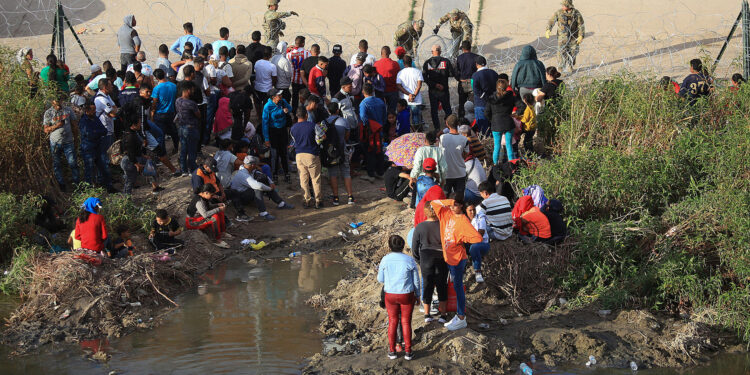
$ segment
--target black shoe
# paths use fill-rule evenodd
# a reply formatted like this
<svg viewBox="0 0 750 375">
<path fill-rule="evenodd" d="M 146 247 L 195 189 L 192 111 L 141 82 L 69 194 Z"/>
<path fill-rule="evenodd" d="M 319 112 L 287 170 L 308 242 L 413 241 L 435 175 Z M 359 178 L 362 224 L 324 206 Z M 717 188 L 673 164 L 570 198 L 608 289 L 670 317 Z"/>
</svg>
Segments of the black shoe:
<svg viewBox="0 0 750 375">
<path fill-rule="evenodd" d="M 333 204 L 334 206 L 338 206 L 339 204 L 339 197 L 337 196 L 335 197 L 333 197 Z"/>
</svg>

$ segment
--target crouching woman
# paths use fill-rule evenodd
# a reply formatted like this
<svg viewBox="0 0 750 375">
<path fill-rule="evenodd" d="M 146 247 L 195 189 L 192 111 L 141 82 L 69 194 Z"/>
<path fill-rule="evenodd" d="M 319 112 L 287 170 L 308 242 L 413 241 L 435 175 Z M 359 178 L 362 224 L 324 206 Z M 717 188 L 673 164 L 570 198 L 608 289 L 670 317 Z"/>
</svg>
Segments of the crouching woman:
<svg viewBox="0 0 750 375">
<path fill-rule="evenodd" d="M 232 238 L 226 231 L 224 211 L 226 206 L 222 203 L 216 204 L 210 202 L 216 193 L 214 186 L 210 184 L 205 184 L 198 188 L 195 196 L 187 208 L 187 215 L 185 225 L 187 229 L 195 229 L 204 231 L 214 242 L 215 245 L 222 248 L 229 248 L 229 245 L 221 239 L 223 234 L 227 238 Z"/>
</svg>

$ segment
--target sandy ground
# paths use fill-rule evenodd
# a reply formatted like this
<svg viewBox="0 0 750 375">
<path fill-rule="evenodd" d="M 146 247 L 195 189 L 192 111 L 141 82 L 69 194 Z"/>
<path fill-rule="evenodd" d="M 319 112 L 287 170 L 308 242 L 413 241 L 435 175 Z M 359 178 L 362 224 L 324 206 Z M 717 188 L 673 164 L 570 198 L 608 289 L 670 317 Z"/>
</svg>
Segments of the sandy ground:
<svg viewBox="0 0 750 375">
<path fill-rule="evenodd" d="M 577 65 L 586 75 L 608 73 L 624 68 L 680 76 L 685 75 L 687 62 L 705 49 L 711 58 L 715 58 L 740 8 L 740 1 L 713 2 L 708 10 L 704 1 L 694 0 L 656 2 L 643 0 L 611 1 L 579 0 L 574 3 L 585 18 L 587 33 Z M 182 22 L 193 21 L 197 35 L 206 43 L 218 39 L 218 29 L 223 26 L 230 27 L 230 39 L 237 43 L 248 43 L 250 33 L 261 28 L 262 16 L 265 10 L 262 1 L 249 2 L 166 0 L 157 2 L 114 0 L 67 0 L 62 2 L 67 15 L 76 30 L 87 29 L 80 37 L 96 64 L 108 59 L 119 61 L 115 34 L 126 14 L 135 14 L 144 45 L 151 62 L 155 58 L 158 45 L 162 43 L 170 44 L 182 34 Z M 333 44 L 342 43 L 347 58 L 356 51 L 356 43 L 364 37 L 370 41 L 372 52 L 377 55 L 378 47 L 390 43 L 396 26 L 407 19 L 410 4 L 408 0 L 350 1 L 319 0 L 313 3 L 301 0 L 283 0 L 281 10 L 296 10 L 302 16 L 287 18 L 286 40 L 291 42 L 297 34 L 308 35 L 309 44 L 317 41 L 328 54 Z M 531 44 L 539 49 L 541 59 L 548 65 L 556 65 L 554 36 L 548 40 L 543 37 L 547 20 L 560 5 L 555 0 L 531 0 L 520 2 L 484 1 L 477 39 L 479 52 L 487 56 L 491 65 L 501 71 L 510 71 L 524 45 Z M 54 14 L 54 0 L 2 0 L 0 7 L 0 42 L 15 49 L 25 46 L 35 48 L 38 59 L 43 59 L 48 50 Z M 453 7 L 466 9 L 476 24 L 480 0 L 420 1 L 415 8 L 417 18 L 423 13 L 426 23 L 424 39 L 428 37 L 438 18 Z M 74 71 L 86 72 L 88 66 L 69 31 L 66 35 L 69 64 Z M 735 38 L 717 71 L 720 77 L 740 69 L 730 65 L 739 54 L 740 38 Z M 439 33 L 444 37 L 448 35 L 447 25 Z"/>
</svg>

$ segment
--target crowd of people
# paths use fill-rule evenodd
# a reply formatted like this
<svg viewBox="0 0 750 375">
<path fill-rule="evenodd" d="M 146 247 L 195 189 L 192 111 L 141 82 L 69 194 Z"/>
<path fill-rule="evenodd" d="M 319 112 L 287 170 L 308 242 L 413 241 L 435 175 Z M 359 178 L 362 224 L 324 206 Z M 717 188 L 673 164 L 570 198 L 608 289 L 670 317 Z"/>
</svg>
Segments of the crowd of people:
<svg viewBox="0 0 750 375">
<path fill-rule="evenodd" d="M 69 167 L 72 185 L 84 181 L 117 194 L 109 164 L 115 162 L 123 170 L 122 194 L 132 194 L 140 175 L 147 178 L 155 195 L 162 191 L 156 166 L 163 165 L 175 179 L 189 177 L 194 194 L 186 210 L 184 228 L 204 231 L 217 246 L 226 247 L 227 207 L 232 206 L 240 223 L 254 219 L 246 214 L 246 205 L 254 204 L 262 220 L 275 220 L 266 205 L 266 197 L 279 209 L 295 209 L 277 192 L 276 181 L 291 184 L 292 163 L 296 165 L 305 208 L 322 208 L 326 203 L 322 191 L 324 168 L 333 194 L 330 204 L 339 205 L 339 181 L 343 180 L 348 205 L 356 203 L 351 178 L 363 169 L 365 179 L 383 178 L 387 195 L 415 209 L 414 223 L 407 239 L 392 235 L 389 240 L 390 253 L 380 261 L 377 278 L 383 285 L 383 301 L 389 317 L 389 359 L 404 350 L 406 359 L 412 359 L 410 323 L 414 305 L 421 302 L 426 324 L 438 320 L 450 331 L 467 327 L 464 272 L 472 267 L 476 282 L 483 283 L 482 260 L 489 252 L 491 242 L 509 240 L 515 233 L 522 241 L 556 245 L 567 236 L 562 202 L 547 198 L 539 185 L 528 186 L 518 198 L 511 184 L 514 173 L 530 164 L 525 157 L 533 153 L 538 115 L 557 102 L 563 85 L 557 68 L 543 65 L 532 46 L 525 46 L 511 76 L 488 68 L 486 58 L 473 52 L 470 40 L 463 41 L 456 59 L 443 57 L 440 45 L 432 46 L 430 58 L 419 68 L 404 48 L 381 47 L 379 58 L 369 52 L 368 41 L 362 39 L 351 59 L 342 58 L 343 46 L 336 44 L 327 58 L 316 43 L 306 49 L 306 37 L 297 35 L 292 46 L 281 40 L 275 47 L 262 44 L 260 31 L 253 32 L 248 45 L 231 43 L 228 28 L 220 28 L 217 41 L 206 43 L 193 34 L 192 23 L 183 24 L 184 35 L 169 46 L 162 44 L 152 65 L 141 45 L 134 15 L 128 15 L 117 35 L 120 52 L 119 70 L 111 61 L 91 65 L 89 76 L 76 75 L 71 81 L 69 67 L 50 54 L 43 69 L 36 74 L 32 49 L 19 50 L 18 61 L 33 89 L 43 84 L 55 85 L 59 92 L 42 118 L 43 132 L 48 133 L 55 177 L 62 191 L 68 188 L 63 166 Z M 100 199 L 93 197 L 85 201 L 70 239 L 72 247 L 120 257 L 133 253 L 128 227 L 115 228 L 117 238 L 109 240 Z M 680 86 L 666 76 L 662 84 L 693 103 L 713 90 L 713 82 L 697 59 L 691 62 L 691 73 Z M 411 168 L 389 162 L 384 155 L 384 145 L 411 132 L 424 132 L 427 144 L 416 150 Z M 149 237 L 157 250 L 180 246 L 181 221 L 158 209 Z M 452 112 L 451 78 L 456 81 L 458 101 L 457 115 Z M 213 142 L 219 149 L 213 156 L 200 156 L 202 147 Z M 488 153 L 480 139 L 483 135 L 493 138 L 492 152 Z M 422 120 L 426 102 L 429 102 L 431 123 Z M 80 150 L 75 149 L 75 127 L 80 128 Z M 83 157 L 84 173 L 80 176 L 77 159 Z M 744 82 L 742 76 L 734 76 L 734 87 Z M 178 154 L 178 164 L 173 166 L 169 157 Z M 403 253 L 405 245 L 411 248 L 411 256 Z"/>
</svg>

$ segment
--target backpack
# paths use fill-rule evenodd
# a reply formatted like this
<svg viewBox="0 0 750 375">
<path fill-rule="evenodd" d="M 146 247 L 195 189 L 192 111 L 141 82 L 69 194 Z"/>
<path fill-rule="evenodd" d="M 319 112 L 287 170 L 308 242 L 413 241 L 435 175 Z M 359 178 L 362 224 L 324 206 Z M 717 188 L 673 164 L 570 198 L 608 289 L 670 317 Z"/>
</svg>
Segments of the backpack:
<svg viewBox="0 0 750 375">
<path fill-rule="evenodd" d="M 338 135 L 338 131 L 336 130 L 335 121 L 341 117 L 336 116 L 332 124 L 325 120 L 323 120 L 323 125 L 326 126 L 326 135 L 324 140 L 321 145 L 321 164 L 326 167 L 338 166 L 344 162 L 344 153 L 341 147 L 341 142 Z"/>
<path fill-rule="evenodd" d="M 121 144 L 121 140 L 117 140 L 108 148 L 107 153 L 109 160 L 112 165 L 120 165 L 123 158 L 123 154 Z"/>
</svg>

